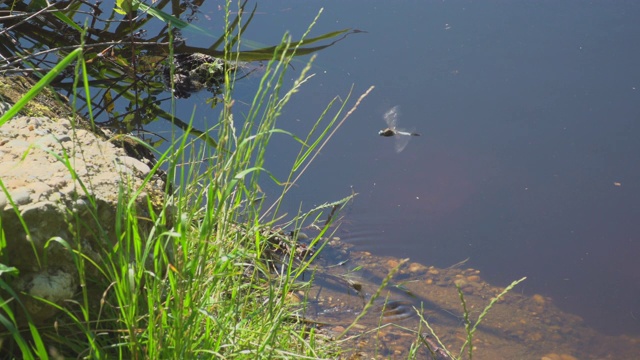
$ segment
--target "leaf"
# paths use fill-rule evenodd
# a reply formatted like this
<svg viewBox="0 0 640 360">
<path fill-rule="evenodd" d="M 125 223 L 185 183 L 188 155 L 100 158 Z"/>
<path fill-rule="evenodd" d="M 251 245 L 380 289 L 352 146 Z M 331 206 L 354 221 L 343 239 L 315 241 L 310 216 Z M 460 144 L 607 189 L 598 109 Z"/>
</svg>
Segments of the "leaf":
<svg viewBox="0 0 640 360">
<path fill-rule="evenodd" d="M 118 1 L 131 1 L 136 8 L 139 7 L 142 11 L 147 13 L 157 18 L 166 23 L 183 30 L 190 31 L 203 35 L 210 37 L 214 37 L 211 32 L 204 29 L 195 25 L 190 24 L 172 15 L 166 13 L 158 9 L 154 8 L 142 3 L 138 0 L 115 0 Z"/>
<path fill-rule="evenodd" d="M 114 100 L 113 102 L 112 96 L 110 90 L 108 90 L 105 92 L 104 99 L 104 107 L 107 112 L 107 113 L 112 114 L 115 107 Z"/>
<path fill-rule="evenodd" d="M 75 29 L 80 32 L 84 31 L 83 30 L 82 28 L 66 15 L 62 12 L 56 11 L 57 12 L 53 12 L 53 15 L 71 27 Z"/>
<path fill-rule="evenodd" d="M 82 28 L 71 19 L 67 15 L 60 11 L 53 11 L 52 14 L 60 20 L 67 24 L 69 26 L 77 30 L 77 31 L 82 32 Z M 33 11 L 41 10 L 52 7 L 46 0 L 35 0 L 30 3 L 27 7 L 28 10 Z"/>
<path fill-rule="evenodd" d="M 14 116 L 30 101 L 55 79 L 58 75 L 78 57 L 82 55 L 82 48 L 77 48 L 64 58 L 35 84 L 27 93 L 8 110 L 0 117 L 0 127 Z"/>
<path fill-rule="evenodd" d="M 19 270 L 17 268 L 13 267 L 6 266 L 5 264 L 0 263 L 0 276 L 4 275 L 6 274 L 15 276 L 19 274 Z"/>
<path fill-rule="evenodd" d="M 139 2 L 136 0 L 116 0 L 116 8 L 113 9 L 120 14 L 125 15 L 132 12 L 133 11 L 137 11 Z"/>
</svg>

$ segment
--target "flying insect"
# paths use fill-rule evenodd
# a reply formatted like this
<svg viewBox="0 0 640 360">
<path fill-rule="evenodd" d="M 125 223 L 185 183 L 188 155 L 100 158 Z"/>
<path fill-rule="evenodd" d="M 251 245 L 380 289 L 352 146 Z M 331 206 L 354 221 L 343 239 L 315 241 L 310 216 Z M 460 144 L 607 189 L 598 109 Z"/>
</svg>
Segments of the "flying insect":
<svg viewBox="0 0 640 360">
<path fill-rule="evenodd" d="M 384 119 L 387 124 L 387 128 L 379 131 L 378 134 L 385 137 L 390 137 L 394 136 L 396 138 L 395 147 L 397 153 L 401 152 L 407 145 L 412 136 L 420 136 L 420 133 L 410 132 L 400 128 L 397 128 L 397 124 L 399 116 L 399 106 L 394 106 L 386 112 L 383 116 Z"/>
</svg>

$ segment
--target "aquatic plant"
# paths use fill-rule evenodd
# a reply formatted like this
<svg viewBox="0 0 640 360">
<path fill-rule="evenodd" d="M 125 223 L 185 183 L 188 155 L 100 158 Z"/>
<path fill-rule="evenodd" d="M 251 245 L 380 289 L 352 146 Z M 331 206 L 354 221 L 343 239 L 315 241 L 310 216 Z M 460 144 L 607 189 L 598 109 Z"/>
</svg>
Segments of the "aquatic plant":
<svg viewBox="0 0 640 360">
<path fill-rule="evenodd" d="M 225 15 L 225 30 L 218 34 L 214 34 L 192 23 L 198 16 L 199 1 L 187 1 L 182 4 L 173 0 L 159 0 L 151 6 L 137 0 L 118 1 L 115 7 L 109 2 L 92 4 L 78 0 L 50 3 L 34 1 L 0 2 L 0 9 L 5 15 L 0 18 L 0 36 L 12 40 L 0 42 L 0 75 L 29 74 L 37 79 L 50 73 L 55 64 L 82 44 L 87 81 L 79 86 L 84 92 L 72 93 L 78 86 L 69 80 L 74 76 L 71 68 L 55 76 L 49 84 L 60 92 L 78 99 L 78 111 L 98 122 L 125 134 L 161 119 L 183 130 L 189 129 L 189 122 L 176 116 L 163 105 L 171 101 L 166 91 L 172 87 L 178 97 L 185 97 L 197 89 L 208 89 L 214 99 L 222 94 L 221 86 L 227 71 L 247 73 L 260 66 L 249 63 L 268 61 L 279 51 L 285 51 L 279 55 L 293 56 L 308 55 L 333 45 L 348 35 L 360 31 L 344 29 L 316 36 L 291 41 L 291 47 L 261 45 L 246 39 L 244 33 L 250 25 L 257 7 L 247 10 L 248 0 L 239 1 L 237 10 Z M 204 64 L 214 64 L 219 61 L 224 62 L 224 67 L 202 81 L 181 74 L 195 74 L 193 57 L 211 59 Z M 210 43 L 203 46 L 189 45 L 186 39 L 190 34 L 210 39 Z M 159 28 L 148 25 L 159 20 L 165 25 Z M 190 131 L 206 137 L 206 133 L 190 127 Z M 164 8 L 170 8 L 172 14 L 165 13 Z M 202 87 L 191 87 L 195 83 L 201 83 Z M 174 76 L 169 80 L 170 70 Z"/>
</svg>

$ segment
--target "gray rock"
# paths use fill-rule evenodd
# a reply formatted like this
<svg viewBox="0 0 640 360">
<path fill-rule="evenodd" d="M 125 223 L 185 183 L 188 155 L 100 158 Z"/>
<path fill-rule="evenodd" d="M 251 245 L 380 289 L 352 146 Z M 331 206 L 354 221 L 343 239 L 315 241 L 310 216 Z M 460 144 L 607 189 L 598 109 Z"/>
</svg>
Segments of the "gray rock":
<svg viewBox="0 0 640 360">
<path fill-rule="evenodd" d="M 44 304 L 39 297 L 60 305 L 78 294 L 80 281 L 73 255 L 62 243 L 73 249 L 81 249 L 84 255 L 98 264 L 102 264 L 102 255 L 111 250 L 119 237 L 114 233 L 119 195 L 124 192 L 126 196 L 133 196 L 135 191 L 127 195 L 128 189 L 136 190 L 143 186 L 144 177 L 150 173 L 150 167 L 125 153 L 123 149 L 89 131 L 72 127 L 69 120 L 56 120 L 42 117 L 37 118 L 21 117 L 12 119 L 0 127 L 0 178 L 13 202 L 17 205 L 22 222 L 4 192 L 0 190 L 0 219 L 7 245 L 2 251 L 0 263 L 18 268 L 19 277 L 7 280 L 14 290 L 22 294 L 20 299 L 34 321 L 41 322 L 56 314 L 55 307 Z M 157 174 L 134 199 L 139 218 L 150 218 L 147 203 L 162 204 L 164 183 Z M 154 225 L 140 220 L 141 233 L 148 233 Z M 50 152 L 67 155 L 68 165 L 57 159 Z M 87 276 L 99 277 L 100 273 L 95 269 L 87 267 Z M 78 178 L 71 176 L 68 166 L 73 168 Z M 0 292 L 0 298 L 10 299 L 9 294 Z M 98 290 L 95 302 L 99 302 L 102 291 Z M 20 314 L 19 308 L 14 305 L 14 311 Z"/>
<path fill-rule="evenodd" d="M 37 316 L 37 319 L 45 319 L 55 315 L 57 309 L 36 298 L 41 298 L 56 304 L 60 304 L 65 300 L 73 298 L 78 286 L 77 274 L 73 274 L 57 269 L 46 269 L 44 270 L 30 273 L 26 276 L 22 276 L 13 282 L 13 288 L 19 293 L 26 294 L 21 296 L 22 303 L 30 314 Z"/>
<path fill-rule="evenodd" d="M 144 176 L 148 175 L 151 170 L 148 166 L 141 161 L 137 159 L 127 156 L 123 156 L 125 157 L 120 157 L 116 158 L 117 163 L 121 164 L 125 167 Z"/>
</svg>

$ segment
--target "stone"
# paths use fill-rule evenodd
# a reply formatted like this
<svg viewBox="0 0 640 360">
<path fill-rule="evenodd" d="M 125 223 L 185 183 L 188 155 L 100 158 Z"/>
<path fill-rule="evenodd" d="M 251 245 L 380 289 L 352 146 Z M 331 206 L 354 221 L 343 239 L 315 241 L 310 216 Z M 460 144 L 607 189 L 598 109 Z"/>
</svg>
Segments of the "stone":
<svg viewBox="0 0 640 360">
<path fill-rule="evenodd" d="M 389 259 L 391 260 L 387 260 L 386 265 L 386 266 L 388 269 L 392 269 L 398 266 L 399 262 L 398 261 L 394 259 Z"/>
<path fill-rule="evenodd" d="M 150 218 L 148 203 L 161 204 L 164 198 L 164 182 L 157 173 L 147 184 L 143 181 L 150 173 L 150 167 L 101 136 L 74 126 L 75 131 L 69 129 L 72 120 L 67 119 L 60 121 L 47 117 L 15 117 L 0 127 L 0 179 L 8 191 L 0 191 L 0 220 L 6 243 L 0 255 L 0 263 L 17 268 L 19 272 L 16 278 L 6 279 L 15 292 L 23 294 L 20 299 L 32 320 L 38 325 L 57 313 L 57 309 L 37 299 L 43 298 L 60 306 L 80 293 L 79 288 L 80 280 L 73 255 L 61 242 L 66 242 L 71 249 L 81 249 L 84 256 L 99 264 L 103 263 L 101 256 L 119 241 L 115 229 L 119 196 L 137 196 L 133 201 L 139 218 Z M 11 305 L 18 321 L 26 322 L 26 316 L 14 301 Z M 151 231 L 153 224 L 140 220 L 139 225 L 141 234 Z M 88 266 L 87 276 L 99 277 L 97 269 Z M 59 160 L 53 154 L 65 154 L 68 160 Z M 0 296 L 4 299 L 12 298 L 5 291 Z M 70 175 L 69 166 L 75 170 L 75 176 Z M 18 209 L 11 206 L 10 198 Z M 23 221 L 29 231 L 25 232 Z M 103 291 L 96 291 L 98 297 Z M 135 190 L 127 195 L 129 189 Z M 99 296 L 94 302 L 100 302 Z"/>
<path fill-rule="evenodd" d="M 546 301 L 544 297 L 542 295 L 538 294 L 534 294 L 532 297 L 532 299 L 536 305 L 543 306 L 545 305 Z"/>
<path fill-rule="evenodd" d="M 458 287 L 463 288 L 467 285 L 467 281 L 465 279 L 459 278 L 454 280 L 454 284 Z"/>
<path fill-rule="evenodd" d="M 577 358 L 571 355 L 567 354 L 561 354 L 560 357 L 561 360 L 578 360 Z"/>
<path fill-rule="evenodd" d="M 561 360 L 561 356 L 557 354 L 554 353 L 550 353 L 545 355 L 540 359 L 543 360 Z"/>
<path fill-rule="evenodd" d="M 116 163 L 124 166 L 124 168 L 120 168 L 117 166 L 121 172 L 127 172 L 126 168 L 132 171 L 127 173 L 132 174 L 137 172 L 143 176 L 146 176 L 152 170 L 146 164 L 139 160 L 128 156 L 121 156 L 116 158 Z"/>
<path fill-rule="evenodd" d="M 470 282 L 476 282 L 480 281 L 480 277 L 477 275 L 470 275 L 472 276 L 467 276 L 466 280 Z"/>
<path fill-rule="evenodd" d="M 16 205 L 23 205 L 28 203 L 30 198 L 31 190 L 27 188 L 20 188 L 10 193 L 11 198 Z"/>
<path fill-rule="evenodd" d="M 409 265 L 409 272 L 414 273 L 418 272 L 422 272 L 426 270 L 427 269 L 424 265 L 414 262 Z"/>
<path fill-rule="evenodd" d="M 57 309 L 47 305 L 35 297 L 42 298 L 53 303 L 59 304 L 68 299 L 72 298 L 78 287 L 78 281 L 77 277 L 70 273 L 61 270 L 48 269 L 31 273 L 27 276 L 22 276 L 12 283 L 14 290 L 28 294 L 28 296 L 22 296 L 21 301 L 30 314 L 37 315 L 38 318 L 47 318 L 55 314 Z"/>
<path fill-rule="evenodd" d="M 293 293 L 287 293 L 285 297 L 285 302 L 288 304 L 296 304 L 300 303 L 301 299 L 297 294 Z"/>
</svg>

